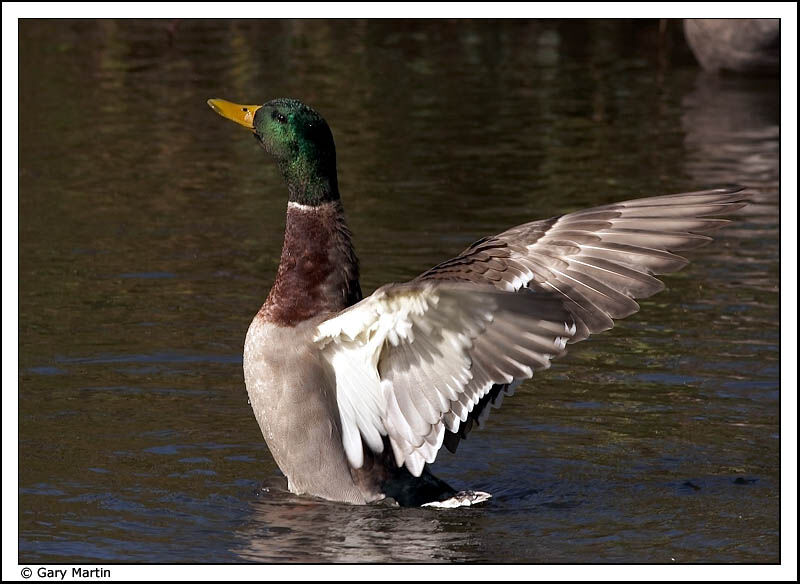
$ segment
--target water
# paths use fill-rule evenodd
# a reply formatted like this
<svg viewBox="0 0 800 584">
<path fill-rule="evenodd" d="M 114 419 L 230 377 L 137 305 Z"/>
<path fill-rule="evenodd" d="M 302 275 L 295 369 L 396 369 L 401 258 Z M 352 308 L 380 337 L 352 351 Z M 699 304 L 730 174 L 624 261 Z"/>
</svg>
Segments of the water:
<svg viewBox="0 0 800 584">
<path fill-rule="evenodd" d="M 780 534 L 778 84 L 771 78 L 717 78 L 700 73 L 674 41 L 658 45 L 657 22 L 204 21 L 27 21 L 20 27 L 19 196 L 19 562 L 626 562 L 778 562 Z M 754 202 L 709 246 L 689 253 L 690 267 L 666 279 L 667 288 L 613 330 L 572 347 L 568 356 L 524 385 L 452 454 L 442 452 L 432 470 L 454 485 L 493 492 L 490 505 L 452 512 L 375 506 L 358 508 L 304 499 L 285 493 L 248 405 L 241 372 L 243 334 L 271 284 L 280 254 L 286 197 L 277 172 L 245 131 L 218 118 L 204 103 L 212 96 L 253 104 L 280 96 L 300 97 L 327 117 L 337 142 L 341 191 L 362 264 L 364 290 L 413 277 L 479 238 L 525 221 L 612 201 L 731 183 L 744 184 Z"/>
</svg>

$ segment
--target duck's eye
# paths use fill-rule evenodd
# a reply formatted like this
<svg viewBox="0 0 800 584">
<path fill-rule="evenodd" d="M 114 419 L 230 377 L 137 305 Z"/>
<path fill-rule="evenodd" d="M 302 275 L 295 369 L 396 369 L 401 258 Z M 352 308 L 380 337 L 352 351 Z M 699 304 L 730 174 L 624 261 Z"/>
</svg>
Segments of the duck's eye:
<svg viewBox="0 0 800 584">
<path fill-rule="evenodd" d="M 271 115 L 273 120 L 276 120 L 281 123 L 284 124 L 287 122 L 287 118 L 282 114 L 276 110 L 274 110 Z"/>
</svg>

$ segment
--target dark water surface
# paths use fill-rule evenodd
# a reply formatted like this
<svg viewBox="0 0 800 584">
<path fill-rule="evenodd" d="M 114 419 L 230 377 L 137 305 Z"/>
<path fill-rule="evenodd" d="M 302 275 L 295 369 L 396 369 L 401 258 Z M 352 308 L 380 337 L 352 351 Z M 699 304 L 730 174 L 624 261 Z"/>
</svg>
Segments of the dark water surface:
<svg viewBox="0 0 800 584">
<path fill-rule="evenodd" d="M 658 45 L 657 23 L 602 22 L 56 21 L 24 21 L 20 26 L 19 203 L 19 562 L 457 561 L 550 562 L 777 562 L 780 558 L 778 83 L 770 78 L 718 78 L 703 74 L 674 44 Z M 527 383 L 452 455 L 443 452 L 432 469 L 456 486 L 492 492 L 490 505 L 455 511 L 346 506 L 298 498 L 276 489 L 256 494 L 265 478 L 274 483 L 278 474 L 248 405 L 240 367 L 244 334 L 272 282 L 280 252 L 287 195 L 276 170 L 247 132 L 217 117 L 204 103 L 210 96 L 257 104 L 279 96 L 300 97 L 327 117 L 337 142 L 341 191 L 362 264 L 365 293 L 388 281 L 408 280 L 478 238 L 523 222 L 593 205 L 730 183 L 744 184 L 755 202 L 711 245 L 688 254 L 693 264 L 665 280 L 668 288 L 613 330 L 572 347 L 569 355 Z"/>
</svg>

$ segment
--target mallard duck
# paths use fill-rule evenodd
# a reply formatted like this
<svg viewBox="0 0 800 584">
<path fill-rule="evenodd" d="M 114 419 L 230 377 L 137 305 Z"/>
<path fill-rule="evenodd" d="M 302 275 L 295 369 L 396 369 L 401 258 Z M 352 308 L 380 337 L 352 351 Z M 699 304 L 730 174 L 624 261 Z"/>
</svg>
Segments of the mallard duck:
<svg viewBox="0 0 800 584">
<path fill-rule="evenodd" d="M 718 18 L 716 19 L 685 19 L 683 24 L 685 37 L 689 46 L 703 69 L 714 72 L 727 71 L 762 74 L 777 73 L 780 65 L 780 19 L 730 19 Z"/>
<path fill-rule="evenodd" d="M 428 470 L 443 445 L 452 451 L 488 406 L 565 353 L 568 345 L 613 327 L 613 320 L 632 315 L 639 307 L 634 298 L 645 298 L 664 288 L 655 275 L 677 271 L 689 262 L 672 251 L 694 248 L 711 240 L 703 234 L 728 222 L 716 217 L 744 206 L 739 189 L 727 188 L 631 200 L 526 223 L 475 242 L 456 257 L 443 262 L 409 282 L 384 285 L 364 299 L 359 282 L 359 269 L 338 190 L 334 139 L 326 121 L 314 110 L 297 100 L 280 98 L 256 107 L 214 99 L 207 102 L 219 114 L 248 128 L 277 163 L 288 189 L 286 231 L 275 283 L 247 331 L 242 365 L 250 403 L 265 440 L 292 493 L 359 505 L 389 499 L 400 505 L 460 506 L 484 502 L 490 493 L 455 490 Z"/>
</svg>

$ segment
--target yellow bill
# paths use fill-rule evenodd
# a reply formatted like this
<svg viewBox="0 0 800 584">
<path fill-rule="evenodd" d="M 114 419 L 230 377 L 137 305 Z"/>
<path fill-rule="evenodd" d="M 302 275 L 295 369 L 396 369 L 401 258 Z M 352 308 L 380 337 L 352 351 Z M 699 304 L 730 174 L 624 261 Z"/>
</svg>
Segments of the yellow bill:
<svg viewBox="0 0 800 584">
<path fill-rule="evenodd" d="M 220 99 L 210 99 L 206 102 L 216 113 L 249 129 L 254 130 L 253 121 L 255 113 L 261 106 L 259 105 L 244 105 L 235 103 Z"/>
</svg>

